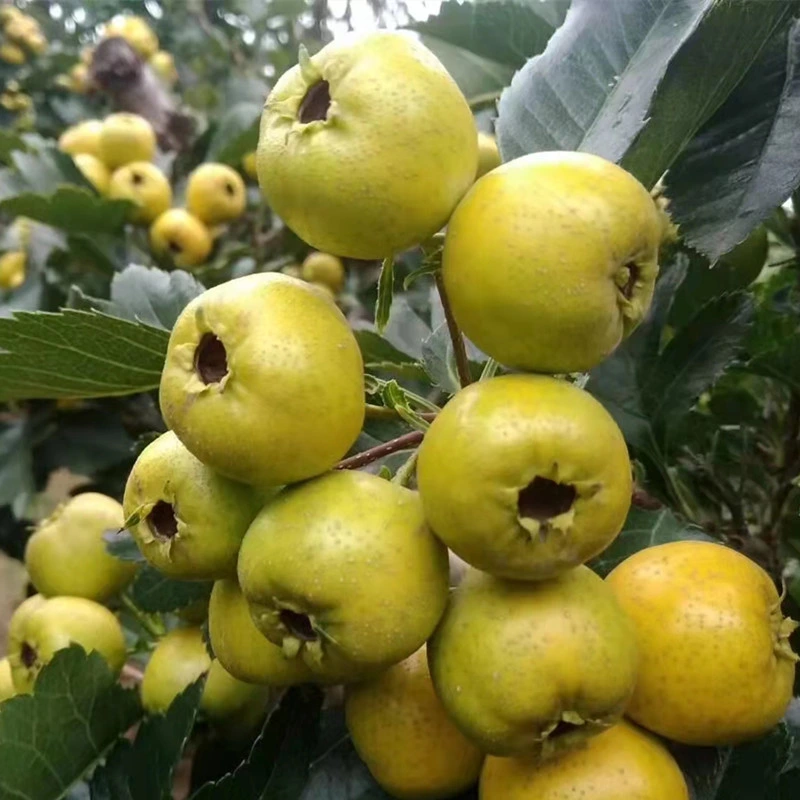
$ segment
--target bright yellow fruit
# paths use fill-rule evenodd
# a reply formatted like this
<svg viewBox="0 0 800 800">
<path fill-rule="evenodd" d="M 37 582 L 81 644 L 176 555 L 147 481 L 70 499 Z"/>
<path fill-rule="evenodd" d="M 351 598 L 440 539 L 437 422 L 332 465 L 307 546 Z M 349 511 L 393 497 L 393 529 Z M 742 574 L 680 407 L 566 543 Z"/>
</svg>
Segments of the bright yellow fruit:
<svg viewBox="0 0 800 800">
<path fill-rule="evenodd" d="M 56 652 L 73 644 L 78 644 L 87 652 L 97 651 L 104 659 L 113 673 L 120 673 L 126 658 L 126 646 L 123 632 L 114 614 L 102 605 L 82 597 L 57 597 L 46 599 L 37 596 L 34 603 L 27 601 L 18 608 L 9 624 L 9 657 L 15 689 L 22 693 L 30 692 L 41 669 L 52 659 Z"/>
<path fill-rule="evenodd" d="M 9 251 L 0 256 L 0 290 L 12 291 L 18 288 L 24 283 L 26 276 L 26 254 L 22 251 Z"/>
<path fill-rule="evenodd" d="M 95 189 L 98 193 L 104 196 L 108 194 L 111 175 L 108 169 L 102 161 L 96 157 L 87 153 L 81 153 L 74 156 L 73 159 L 76 165 L 86 179 Z"/>
<path fill-rule="evenodd" d="M 6 63 L 14 65 L 20 65 L 26 62 L 26 56 L 22 48 L 12 42 L 5 42 L 0 45 L 0 60 Z"/>
<path fill-rule="evenodd" d="M 668 750 L 656 739 L 628 723 L 623 722 L 587 741 L 584 746 L 543 764 L 528 760 L 487 757 L 481 775 L 480 800 L 608 800 L 689 800 L 689 793 L 682 772 Z"/>
<path fill-rule="evenodd" d="M 230 221 L 239 217 L 244 211 L 246 203 L 246 189 L 241 176 L 229 166 L 218 163 L 205 163 L 198 167 L 190 174 L 186 190 L 186 208 L 199 219 L 207 224 L 212 225 Z"/>
<path fill-rule="evenodd" d="M 269 204 L 294 232 L 317 250 L 360 259 L 382 258 L 428 239 L 446 223 L 456 204 L 473 181 L 477 166 L 477 135 L 472 113 L 460 90 L 437 58 L 408 33 L 382 31 L 341 37 L 283 75 L 270 93 L 262 116 L 257 161 L 260 186 Z"/>
<path fill-rule="evenodd" d="M 107 552 L 104 534 L 120 531 L 124 522 L 122 505 L 113 498 L 97 493 L 78 494 L 62 505 L 49 517 L 41 522 L 26 544 L 25 563 L 32 583 L 41 594 L 52 597 L 62 595 L 82 597 L 103 603 L 124 589 L 136 574 L 136 565 L 116 558 Z"/>
<path fill-rule="evenodd" d="M 91 78 L 88 67 L 82 63 L 78 63 L 71 67 L 68 73 L 68 81 L 70 90 L 79 94 L 84 94 L 88 92 L 91 84 Z"/>
<path fill-rule="evenodd" d="M 256 273 L 216 286 L 193 300 L 181 313 L 172 331 L 160 388 L 161 411 L 168 425 L 194 455 L 210 467 L 234 479 L 259 486 L 276 486 L 303 480 L 326 471 L 342 458 L 360 434 L 365 408 L 361 351 L 346 320 L 338 309 L 303 282 L 277 273 Z"/>
<path fill-rule="evenodd" d="M 291 658 L 298 658 L 323 679 L 349 682 L 408 657 L 429 638 L 445 607 L 448 589 L 448 564 L 446 550 L 427 528 L 417 493 L 368 473 L 344 470 L 332 472 L 282 492 L 256 518 L 243 540 L 238 566 L 239 583 L 249 603 L 256 625 Z"/>
<path fill-rule="evenodd" d="M 486 353 L 509 367 L 536 372 L 561 373 L 587 370 L 598 364 L 637 326 L 649 308 L 658 269 L 657 260 L 662 228 L 660 215 L 648 191 L 629 173 L 612 163 L 588 153 L 554 152 L 533 154 L 508 162 L 479 179 L 457 208 L 448 224 L 443 256 L 443 278 L 455 318 L 467 336 Z"/>
<path fill-rule="evenodd" d="M 173 208 L 162 213 L 151 225 L 149 235 L 151 247 L 156 254 L 163 256 L 169 255 L 177 266 L 190 267 L 203 264 L 211 253 L 213 242 L 208 228 L 197 218 L 182 208 Z"/>
<path fill-rule="evenodd" d="M 129 200 L 136 204 L 130 218 L 133 223 L 149 224 L 170 208 L 172 201 L 172 191 L 169 181 L 162 171 L 154 164 L 144 161 L 128 164 L 114 171 L 110 181 L 109 198 Z"/>
<path fill-rule="evenodd" d="M 347 727 L 357 752 L 381 787 L 393 797 L 415 800 L 448 798 L 465 790 L 476 782 L 484 756 L 453 724 L 435 693 L 428 669 L 426 650 L 424 646 L 403 661 L 389 668 L 373 679 L 347 688 L 345 710 Z"/>
<path fill-rule="evenodd" d="M 58 141 L 58 146 L 60 150 L 74 156 L 85 153 L 100 158 L 100 137 L 103 126 L 102 122 L 98 120 L 88 120 L 65 129 Z"/>
<path fill-rule="evenodd" d="M 501 165 L 502 161 L 495 137 L 490 134 L 478 132 L 478 146 L 479 158 L 476 179 L 481 177 L 492 170 Z"/>
<path fill-rule="evenodd" d="M 692 745 L 721 745 L 732 744 L 761 736 L 781 719 L 791 699 L 797 659 L 788 640 L 798 624 L 782 616 L 780 599 L 771 578 L 754 562 L 732 549 L 710 542 L 686 541 L 670 543 L 641 550 L 621 563 L 606 579 L 636 628 L 641 654 L 641 667 L 628 715 L 640 724 L 670 739 Z"/>
<path fill-rule="evenodd" d="M 108 115 L 102 124 L 99 140 L 99 156 L 108 168 L 112 170 L 133 162 L 152 161 L 156 151 L 156 137 L 152 127 L 148 121 L 139 115 L 123 112 Z"/>
<path fill-rule="evenodd" d="M 10 663 L 8 658 L 3 658 L 0 662 L 0 704 L 12 697 L 17 693 L 14 687 Z"/>
<path fill-rule="evenodd" d="M 179 76 L 175 64 L 174 59 L 171 53 L 162 50 L 153 54 L 148 60 L 149 64 L 163 82 L 170 86 L 174 85 L 177 81 Z"/>
<path fill-rule="evenodd" d="M 302 278 L 308 282 L 322 284 L 329 288 L 334 295 L 338 294 L 344 286 L 345 276 L 344 266 L 338 257 L 327 253 L 311 252 L 302 263 L 301 272 Z"/>
<path fill-rule="evenodd" d="M 140 550 L 150 564 L 163 573 L 177 579 L 210 580 L 235 575 L 237 557 L 241 541 L 248 527 L 264 503 L 265 497 L 250 488 L 219 475 L 196 459 L 172 432 L 167 432 L 148 445 L 138 457 L 128 478 L 124 498 L 124 510 L 126 521 L 134 515 L 140 520 L 130 528 Z"/>
<path fill-rule="evenodd" d="M 34 31 L 24 38 L 23 42 L 26 48 L 37 55 L 41 55 L 47 50 L 48 42 L 45 36 L 39 31 Z"/>
<path fill-rule="evenodd" d="M 508 375 L 475 383 L 457 393 L 433 422 L 420 448 L 417 473 L 419 489 L 429 524 L 450 549 L 473 566 L 499 576 L 520 579 L 545 579 L 590 559 L 610 544 L 623 526 L 631 502 L 632 480 L 629 456 L 623 435 L 607 411 L 588 393 L 570 383 L 545 376 Z"/>
<path fill-rule="evenodd" d="M 256 151 L 251 151 L 242 158 L 242 168 L 247 176 L 252 179 L 257 180 Z"/>
<path fill-rule="evenodd" d="M 120 37 L 125 39 L 142 58 L 148 59 L 158 51 L 159 45 L 158 38 L 147 22 L 139 16 L 117 16 L 107 24 L 105 31 L 105 37 Z"/>
<path fill-rule="evenodd" d="M 268 640 L 258 629 L 253 621 L 248 604 L 235 580 L 219 580 L 214 585 L 209 606 L 209 638 L 216 657 L 229 673 L 237 679 L 251 683 L 280 687 L 310 682 L 314 678 L 313 674 L 300 659 L 288 659 L 279 647 Z"/>
<path fill-rule="evenodd" d="M 471 569 L 452 595 L 448 608 L 428 647 L 430 670 L 437 693 L 453 721 L 485 752 L 503 756 L 528 754 L 543 759 L 576 745 L 616 723 L 624 712 L 634 688 L 638 659 L 634 631 L 609 588 L 588 568 L 580 566 L 553 579 L 539 582 L 506 581 Z"/>
</svg>

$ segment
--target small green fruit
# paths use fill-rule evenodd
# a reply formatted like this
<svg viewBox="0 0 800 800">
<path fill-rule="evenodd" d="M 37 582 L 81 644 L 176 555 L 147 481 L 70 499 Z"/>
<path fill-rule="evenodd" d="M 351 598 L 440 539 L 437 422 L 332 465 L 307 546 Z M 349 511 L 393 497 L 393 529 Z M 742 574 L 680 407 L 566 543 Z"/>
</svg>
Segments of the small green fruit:
<svg viewBox="0 0 800 800">
<path fill-rule="evenodd" d="M 568 382 L 544 376 L 510 375 L 475 383 L 459 392 L 434 420 L 421 446 L 417 471 L 419 489 L 428 522 L 445 544 L 474 567 L 502 577 L 521 579 L 546 579 L 588 560 L 610 544 L 624 524 L 631 500 L 632 486 L 631 467 L 624 437 L 607 411 L 591 395 Z"/>
<path fill-rule="evenodd" d="M 258 486 L 276 486 L 307 479 L 332 467 L 350 448 L 360 433 L 365 411 L 362 356 L 354 336 L 340 310 L 305 283 L 276 273 L 260 273 L 238 278 L 210 289 L 189 303 L 178 318 L 171 335 L 160 390 L 161 410 L 168 425 L 195 456 L 223 475 Z"/>
<path fill-rule="evenodd" d="M 25 564 L 32 583 L 39 592 L 46 596 L 75 596 L 103 602 L 120 593 L 134 577 L 137 568 L 135 564 L 118 559 L 108 553 L 103 535 L 120 531 L 124 524 L 122 505 L 113 498 L 97 493 L 83 493 L 72 498 L 39 524 L 27 543 L 25 551 Z"/>
<path fill-rule="evenodd" d="M 285 491 L 260 513 L 245 536 L 239 558 L 239 581 L 257 626 L 292 659 L 299 659 L 324 680 L 347 682 L 408 657 L 430 636 L 444 609 L 448 591 L 448 564 L 446 551 L 426 527 L 418 494 L 370 474 L 341 470 Z"/>
<path fill-rule="evenodd" d="M 126 485 L 123 505 L 126 520 L 137 519 L 130 529 L 142 553 L 151 565 L 170 577 L 193 580 L 210 580 L 235 575 L 237 557 L 242 538 L 264 502 L 264 495 L 247 486 L 218 475 L 192 455 L 172 432 L 167 432 L 146 447 L 133 466 Z"/>
<path fill-rule="evenodd" d="M 262 117 L 257 162 L 260 186 L 269 204 L 294 232 L 317 250 L 360 259 L 380 259 L 428 239 L 445 224 L 457 203 L 474 179 L 477 166 L 477 137 L 472 113 L 459 88 L 436 57 L 408 33 L 382 31 L 366 34 L 353 34 L 334 41 L 284 74 L 269 94 Z"/>
<path fill-rule="evenodd" d="M 9 625 L 9 657 L 15 689 L 22 694 L 32 691 L 39 672 L 52 658 L 56 652 L 76 643 L 89 652 L 96 651 L 104 658 L 112 672 L 119 673 L 126 659 L 126 646 L 122 629 L 113 613 L 96 602 L 81 597 L 58 597 L 47 599 L 36 596 L 23 603 L 16 611 Z"/>
<path fill-rule="evenodd" d="M 623 714 L 634 688 L 638 659 L 634 629 L 603 580 L 582 565 L 552 580 L 539 582 L 506 581 L 472 569 L 453 593 L 447 610 L 427 649 L 435 690 L 455 724 L 485 752 L 501 756 L 524 754 L 534 758 L 545 758 L 575 746 L 616 723 Z"/>
<path fill-rule="evenodd" d="M 211 645 L 216 657 L 222 665 L 233 677 L 246 682 L 274 686 L 288 686 L 312 681 L 314 676 L 301 659 L 288 659 L 279 647 L 268 640 L 254 624 L 248 604 L 235 580 L 220 580 L 214 584 L 209 607 L 209 634 Z"/>
</svg>

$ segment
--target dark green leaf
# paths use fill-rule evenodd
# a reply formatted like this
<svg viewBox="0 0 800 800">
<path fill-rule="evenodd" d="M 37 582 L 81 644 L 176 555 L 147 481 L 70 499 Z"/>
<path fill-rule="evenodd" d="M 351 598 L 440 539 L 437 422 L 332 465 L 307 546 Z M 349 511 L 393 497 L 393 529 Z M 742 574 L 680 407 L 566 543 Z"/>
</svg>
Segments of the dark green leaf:
<svg viewBox="0 0 800 800">
<path fill-rule="evenodd" d="M 385 328 L 384 335 L 387 340 L 402 351 L 409 354 L 418 359 L 422 357 L 422 343 L 431 333 L 430 327 L 419 315 L 410 304 L 407 295 L 399 294 L 394 299 L 388 323 Z"/>
<path fill-rule="evenodd" d="M 715 260 L 739 242 L 789 196 L 800 181 L 800 161 L 797 157 L 797 131 L 800 126 L 800 25 L 800 20 L 770 40 L 745 78 L 719 110 L 689 144 L 669 172 L 667 193 L 671 201 L 670 209 L 686 241 Z"/>
<path fill-rule="evenodd" d="M 378 290 L 375 314 L 375 323 L 379 334 L 382 334 L 389 320 L 392 305 L 392 301 L 394 289 L 394 261 L 393 257 L 389 257 L 383 260 L 381 271 L 378 284 Z"/>
<path fill-rule="evenodd" d="M 11 158 L 16 175 L 27 190 L 34 193 L 49 195 L 65 184 L 72 184 L 89 189 L 91 194 L 97 195 L 75 164 L 72 157 L 50 146 L 37 145 L 33 152 L 17 151 L 11 154 Z"/>
<path fill-rule="evenodd" d="M 158 386 L 169 335 L 162 330 L 96 313 L 70 310 L 57 313 L 19 312 L 12 318 L 0 318 L 0 400 L 24 398 L 98 397 L 130 394 L 154 389 Z"/>
<path fill-rule="evenodd" d="M 170 612 L 184 607 L 194 602 L 208 598 L 211 591 L 212 583 L 200 581 L 179 581 L 170 579 L 151 567 L 146 566 L 139 570 L 130 590 L 131 597 L 136 606 L 146 613 Z"/>
<path fill-rule="evenodd" d="M 0 163 L 9 164 L 11 160 L 9 155 L 16 150 L 27 150 L 26 144 L 15 132 L 4 129 L 0 129 Z"/>
<path fill-rule="evenodd" d="M 230 164 L 238 167 L 243 156 L 257 147 L 259 123 L 263 105 L 250 102 L 241 102 L 230 108 L 221 118 L 212 136 L 206 157 L 207 161 L 217 161 Z"/>
<path fill-rule="evenodd" d="M 0 798 L 26 800 L 53 800 L 64 797 L 70 787 L 104 757 L 109 747 L 139 718 L 140 710 L 136 691 L 122 689 L 99 653 L 87 654 L 77 645 L 58 652 L 40 674 L 33 695 L 17 696 L 4 703 L 0 717 Z"/>
<path fill-rule="evenodd" d="M 33 472 L 32 443 L 30 427 L 26 419 L 21 418 L 16 421 L 8 423 L 0 423 L 0 507 L 14 503 L 16 512 L 21 515 L 25 506 L 35 491 Z"/>
<path fill-rule="evenodd" d="M 118 531 L 108 531 L 104 536 L 107 551 L 116 558 L 124 561 L 144 563 L 145 559 L 132 536 L 128 530 L 122 530 Z"/>
<path fill-rule="evenodd" d="M 441 261 L 425 263 L 420 267 L 409 273 L 403 280 L 403 289 L 407 290 L 421 277 L 428 275 L 432 275 L 439 271 L 441 267 Z"/>
<path fill-rule="evenodd" d="M 359 345 L 366 369 L 381 369 L 385 365 L 415 367 L 417 363 L 414 358 L 400 350 L 378 334 L 368 329 L 361 329 L 353 331 Z"/>
<path fill-rule="evenodd" d="M 452 341 L 446 322 L 439 325 L 422 344 L 422 363 L 431 380 L 440 388 L 450 394 L 455 394 L 461 387 L 456 365 Z"/>
</svg>

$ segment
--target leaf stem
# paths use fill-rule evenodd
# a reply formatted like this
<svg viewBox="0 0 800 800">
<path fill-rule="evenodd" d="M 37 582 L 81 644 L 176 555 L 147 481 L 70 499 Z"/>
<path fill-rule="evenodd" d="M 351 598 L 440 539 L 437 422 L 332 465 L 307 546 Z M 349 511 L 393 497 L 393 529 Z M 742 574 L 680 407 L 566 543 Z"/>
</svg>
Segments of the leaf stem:
<svg viewBox="0 0 800 800">
<path fill-rule="evenodd" d="M 142 611 L 127 593 L 123 593 L 120 597 L 122 605 L 132 614 L 143 629 L 154 639 L 159 639 L 164 635 L 165 631 L 164 627 L 160 620 Z"/>
<path fill-rule="evenodd" d="M 435 277 L 436 285 L 440 296 L 447 325 L 453 346 L 456 366 L 461 386 L 465 387 L 471 383 L 470 370 L 464 340 L 453 314 L 446 292 L 441 272 L 436 272 Z"/>
<path fill-rule="evenodd" d="M 393 453 L 418 446 L 425 434 L 421 431 L 413 431 L 371 448 L 341 461 L 336 465 L 335 469 L 358 469 Z"/>
<path fill-rule="evenodd" d="M 416 467 L 419 451 L 419 449 L 415 449 L 404 463 L 398 469 L 392 479 L 392 482 L 403 487 L 408 487 L 413 477 Z"/>
</svg>

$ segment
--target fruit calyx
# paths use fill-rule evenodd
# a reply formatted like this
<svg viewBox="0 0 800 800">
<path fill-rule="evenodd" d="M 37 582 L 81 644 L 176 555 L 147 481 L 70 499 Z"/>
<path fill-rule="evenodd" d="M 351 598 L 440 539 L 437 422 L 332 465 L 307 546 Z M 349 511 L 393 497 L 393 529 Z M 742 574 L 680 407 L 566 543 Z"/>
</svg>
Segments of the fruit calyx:
<svg viewBox="0 0 800 800">
<path fill-rule="evenodd" d="M 771 622 L 773 630 L 774 642 L 774 652 L 777 657 L 789 659 L 794 662 L 800 662 L 800 655 L 794 652 L 790 642 L 790 638 L 796 630 L 800 627 L 800 623 L 788 617 L 784 617 L 782 614 L 779 600 L 778 604 L 772 609 L 771 616 Z"/>
<path fill-rule="evenodd" d="M 155 538 L 160 541 L 171 541 L 178 533 L 178 522 L 173 505 L 163 500 L 156 502 L 147 516 L 148 525 Z"/>
<path fill-rule="evenodd" d="M 37 664 L 38 656 L 36 649 L 28 642 L 23 642 L 21 647 L 20 656 L 21 662 L 26 669 L 30 670 Z"/>
<path fill-rule="evenodd" d="M 553 528 L 566 529 L 572 524 L 574 517 L 574 504 L 579 492 L 572 484 L 563 483 L 537 475 L 533 480 L 519 491 L 517 501 L 517 518 L 523 529 L 533 536 L 538 535 L 544 536 Z"/>
<path fill-rule="evenodd" d="M 201 382 L 206 385 L 221 383 L 229 373 L 227 353 L 223 343 L 215 334 L 209 332 L 202 335 L 195 351 L 194 360 L 194 369 Z"/>
<path fill-rule="evenodd" d="M 584 740 L 597 733 L 608 728 L 610 724 L 603 720 L 583 718 L 577 711 L 564 711 L 557 720 L 553 722 L 551 726 L 543 730 L 539 744 L 539 756 L 542 760 L 546 760 L 574 747 L 576 743 Z"/>
<path fill-rule="evenodd" d="M 320 80 L 309 87 L 302 101 L 298 110 L 298 121 L 304 124 L 316 121 L 323 121 L 327 119 L 329 109 L 331 104 L 330 87 L 329 83 L 324 80 Z"/>
</svg>

